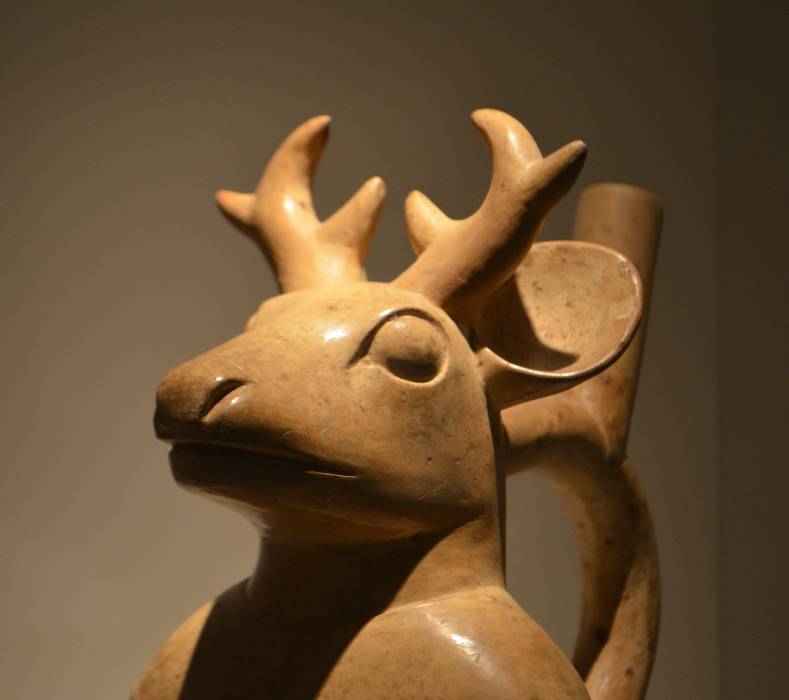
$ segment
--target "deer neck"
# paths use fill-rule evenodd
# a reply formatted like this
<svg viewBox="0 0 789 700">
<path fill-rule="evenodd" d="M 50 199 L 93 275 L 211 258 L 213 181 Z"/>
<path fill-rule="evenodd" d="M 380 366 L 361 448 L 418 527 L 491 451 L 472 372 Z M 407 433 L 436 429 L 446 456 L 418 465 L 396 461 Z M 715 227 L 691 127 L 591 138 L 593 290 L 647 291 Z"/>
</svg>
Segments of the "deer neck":
<svg viewBox="0 0 789 700">
<path fill-rule="evenodd" d="M 261 536 L 260 552 L 256 570 L 248 581 L 246 590 L 249 600 L 260 613 L 270 619 L 347 618 L 368 619 L 394 608 L 422 603 L 467 589 L 482 586 L 503 585 L 502 550 L 498 519 L 495 515 L 487 515 L 442 532 L 420 533 L 383 541 L 350 542 L 315 540 L 282 536 L 275 525 L 267 527 Z"/>
</svg>

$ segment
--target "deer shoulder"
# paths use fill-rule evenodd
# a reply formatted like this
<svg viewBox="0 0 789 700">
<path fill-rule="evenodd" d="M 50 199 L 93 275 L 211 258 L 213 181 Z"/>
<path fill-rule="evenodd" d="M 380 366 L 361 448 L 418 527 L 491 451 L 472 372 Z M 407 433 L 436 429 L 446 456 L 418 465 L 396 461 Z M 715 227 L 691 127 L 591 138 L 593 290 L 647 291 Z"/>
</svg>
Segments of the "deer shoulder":
<svg viewBox="0 0 789 700">
<path fill-rule="evenodd" d="M 429 602 L 391 610 L 372 621 L 348 649 L 332 673 L 321 700 L 376 698 L 440 698 L 448 700 L 511 700 L 526 698 L 548 698 L 559 700 L 589 700 L 583 682 L 567 658 L 550 638 L 503 589 L 497 586 L 485 586 Z"/>
<path fill-rule="evenodd" d="M 195 646 L 213 606 L 213 601 L 202 606 L 178 626 L 162 646 L 141 675 L 132 693 L 132 700 L 177 700 L 180 695 L 184 680 Z"/>
</svg>

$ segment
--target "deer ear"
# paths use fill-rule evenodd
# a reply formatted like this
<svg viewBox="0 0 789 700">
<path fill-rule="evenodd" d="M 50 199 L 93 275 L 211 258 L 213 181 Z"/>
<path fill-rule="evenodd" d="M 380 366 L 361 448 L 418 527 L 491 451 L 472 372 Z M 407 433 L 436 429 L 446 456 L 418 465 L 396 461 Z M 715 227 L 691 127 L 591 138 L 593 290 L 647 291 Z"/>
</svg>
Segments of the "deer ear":
<svg viewBox="0 0 789 700">
<path fill-rule="evenodd" d="M 602 371 L 616 360 L 627 347 L 639 323 L 642 309 L 642 288 L 637 270 L 627 258 L 604 246 L 576 241 L 553 241 L 535 244 L 511 278 L 494 293 L 476 313 L 472 324 L 480 369 L 490 399 L 499 409 L 566 389 Z"/>
</svg>

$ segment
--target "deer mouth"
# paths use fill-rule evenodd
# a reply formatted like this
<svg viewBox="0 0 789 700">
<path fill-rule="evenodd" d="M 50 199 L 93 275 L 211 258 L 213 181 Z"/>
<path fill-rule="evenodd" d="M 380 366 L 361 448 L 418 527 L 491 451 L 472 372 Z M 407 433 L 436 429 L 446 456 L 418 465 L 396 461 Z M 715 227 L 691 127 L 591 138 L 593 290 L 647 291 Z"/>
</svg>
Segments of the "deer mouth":
<svg viewBox="0 0 789 700">
<path fill-rule="evenodd" d="M 195 483 L 215 480 L 218 471 L 224 474 L 231 472 L 241 476 L 252 477 L 261 470 L 282 474 L 283 478 L 301 474 L 311 477 L 346 480 L 356 480 L 358 476 L 355 471 L 346 466 L 328 462 L 309 454 L 285 448 L 228 444 L 220 444 L 213 442 L 187 441 L 178 441 L 173 443 L 170 453 L 170 465 L 178 482 Z"/>
</svg>

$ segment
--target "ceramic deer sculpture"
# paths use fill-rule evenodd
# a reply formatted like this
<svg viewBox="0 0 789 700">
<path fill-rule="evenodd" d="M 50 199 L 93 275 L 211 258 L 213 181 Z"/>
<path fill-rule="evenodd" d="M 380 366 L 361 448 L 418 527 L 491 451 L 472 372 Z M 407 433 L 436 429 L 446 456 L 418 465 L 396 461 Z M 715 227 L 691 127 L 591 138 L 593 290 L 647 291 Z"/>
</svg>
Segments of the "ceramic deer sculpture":
<svg viewBox="0 0 789 700">
<path fill-rule="evenodd" d="M 490 147 L 494 166 L 490 188 L 479 210 L 465 221 L 451 220 L 417 192 L 407 198 L 406 217 L 417 260 L 391 283 L 367 282 L 362 266 L 384 196 L 383 182 L 373 177 L 333 216 L 320 222 L 312 206 L 310 183 L 327 138 L 329 118 L 316 116 L 295 130 L 272 157 L 253 195 L 219 191 L 217 203 L 230 220 L 263 248 L 283 293 L 262 303 L 241 335 L 171 371 L 159 386 L 155 423 L 158 436 L 171 444 L 170 465 L 179 485 L 239 510 L 260 532 L 260 558 L 253 574 L 187 618 L 164 645 L 134 689 L 135 700 L 273 699 L 376 700 L 629 699 L 642 698 L 654 650 L 658 592 L 653 533 L 634 473 L 623 458 L 630 404 L 637 370 L 638 347 L 624 371 L 611 367 L 633 339 L 643 308 L 643 290 L 636 268 L 623 255 L 591 241 L 534 242 L 544 219 L 575 181 L 585 158 L 585 144 L 575 141 L 544 158 L 527 130 L 512 117 L 494 110 L 479 110 L 471 117 Z M 585 600 L 576 667 L 505 591 L 503 569 L 505 474 L 530 466 L 545 472 L 565 490 L 579 530 L 585 569 Z M 595 374 L 609 380 L 586 390 Z"/>
</svg>

